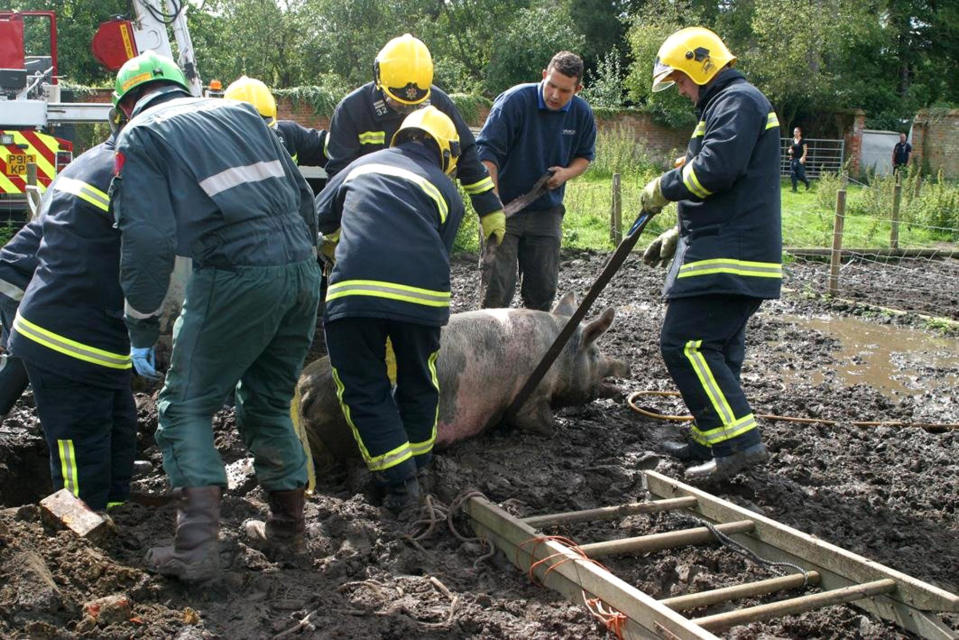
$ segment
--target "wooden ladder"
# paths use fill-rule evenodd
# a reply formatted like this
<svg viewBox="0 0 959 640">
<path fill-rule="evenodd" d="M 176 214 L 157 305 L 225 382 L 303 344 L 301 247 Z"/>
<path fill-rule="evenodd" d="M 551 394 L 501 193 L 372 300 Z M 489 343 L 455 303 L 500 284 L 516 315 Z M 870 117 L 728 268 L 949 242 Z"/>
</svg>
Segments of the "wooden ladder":
<svg viewBox="0 0 959 640">
<path fill-rule="evenodd" d="M 464 507 L 478 536 L 500 548 L 517 567 L 530 571 L 530 577 L 582 604 L 589 593 L 626 617 L 622 635 L 628 638 L 716 639 L 715 632 L 751 622 L 766 620 L 847 602 L 924 638 L 935 640 L 956 640 L 959 636 L 935 615 L 940 612 L 959 612 L 958 596 L 653 471 L 645 471 L 645 482 L 650 501 L 581 511 L 517 518 L 481 497 L 471 498 Z M 592 560 L 610 555 L 645 553 L 682 546 L 715 542 L 713 528 L 764 559 L 796 565 L 806 572 L 658 600 L 625 582 Z M 674 510 L 709 522 L 710 526 L 572 546 L 550 537 L 544 537 L 538 528 L 580 522 L 617 519 L 630 515 Z M 685 618 L 680 612 L 734 600 L 808 586 L 817 585 L 823 591 L 693 619 Z"/>
</svg>

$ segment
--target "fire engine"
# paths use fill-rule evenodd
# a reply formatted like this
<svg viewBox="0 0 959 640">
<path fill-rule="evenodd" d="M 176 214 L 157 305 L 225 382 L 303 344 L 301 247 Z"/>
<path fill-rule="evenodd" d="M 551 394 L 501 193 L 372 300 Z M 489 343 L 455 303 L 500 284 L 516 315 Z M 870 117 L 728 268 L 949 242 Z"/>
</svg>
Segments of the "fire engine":
<svg viewBox="0 0 959 640">
<path fill-rule="evenodd" d="M 51 11 L 0 11 L 0 214 L 4 219 L 23 222 L 38 200 L 28 195 L 41 193 L 74 156 L 71 142 L 52 133 L 59 124 L 107 122 L 111 107 L 109 103 L 62 102 L 59 85 L 56 14 Z M 130 4 L 135 15 L 132 19 L 116 18 L 101 24 L 92 41 L 93 54 L 107 69 L 116 70 L 127 60 L 150 48 L 174 59 L 168 30 L 172 30 L 178 51 L 177 61 L 185 73 L 193 94 L 199 96 L 202 90 L 185 15 L 185 0 L 133 0 Z M 48 32 L 47 49 L 38 54 L 25 46 L 25 31 L 32 27 L 29 21 L 37 21 Z M 28 185 L 28 169 L 31 165 L 36 168 L 35 186 Z"/>
</svg>

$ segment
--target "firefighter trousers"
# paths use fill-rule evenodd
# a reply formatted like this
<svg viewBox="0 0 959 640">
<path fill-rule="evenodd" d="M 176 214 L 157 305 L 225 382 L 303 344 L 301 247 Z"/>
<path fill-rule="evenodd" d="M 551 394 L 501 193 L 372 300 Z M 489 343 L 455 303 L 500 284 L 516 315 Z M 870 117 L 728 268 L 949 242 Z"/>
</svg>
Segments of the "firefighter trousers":
<svg viewBox="0 0 959 640">
<path fill-rule="evenodd" d="M 128 500 L 136 450 L 137 412 L 130 384 L 131 376 L 129 371 L 118 372 L 119 381 L 116 387 L 94 386 L 24 361 L 33 391 L 38 414 L 50 452 L 50 469 L 54 489 L 66 488 L 87 503 L 93 510 L 101 510 Z"/>
<path fill-rule="evenodd" d="M 439 399 L 439 384 L 436 367 L 440 343 L 440 328 L 399 321 L 374 318 L 343 318 L 325 324 L 326 338 L 335 384 L 342 409 L 366 464 L 381 484 L 399 484 L 414 476 L 417 470 L 430 462 L 436 435 Z M 386 353 L 387 337 L 391 342 L 396 362 L 396 386 L 393 392 L 387 371 Z"/>
<path fill-rule="evenodd" d="M 0 354 L 0 419 L 10 411 L 25 390 L 29 383 L 27 372 L 21 359 L 6 353 Z M 4 295 L 0 295 L 0 332 L 0 344 L 6 352 L 9 335 L 9 330 L 13 323 L 19 304 L 19 300 L 13 300 Z"/>
<path fill-rule="evenodd" d="M 740 373 L 745 354 L 745 332 L 747 321 L 759 308 L 762 299 L 743 296 L 712 295 L 673 299 L 669 301 L 660 336 L 660 347 L 666 366 L 694 419 L 692 438 L 695 443 L 711 448 L 714 456 L 726 456 L 759 443 L 761 438 L 752 410 L 740 385 Z"/>
<path fill-rule="evenodd" d="M 283 266 L 195 269 L 188 283 L 182 311 L 174 326 L 171 362 L 158 401 L 158 428 L 155 437 L 164 454 L 164 467 L 174 487 L 227 486 L 225 467 L 214 445 L 213 419 L 231 390 L 235 390 L 237 428 L 245 444 L 253 454 L 256 477 L 266 491 L 293 490 L 307 485 L 307 462 L 303 447 L 295 432 L 290 415 L 291 399 L 315 330 L 321 272 L 314 258 L 302 262 Z"/>
</svg>

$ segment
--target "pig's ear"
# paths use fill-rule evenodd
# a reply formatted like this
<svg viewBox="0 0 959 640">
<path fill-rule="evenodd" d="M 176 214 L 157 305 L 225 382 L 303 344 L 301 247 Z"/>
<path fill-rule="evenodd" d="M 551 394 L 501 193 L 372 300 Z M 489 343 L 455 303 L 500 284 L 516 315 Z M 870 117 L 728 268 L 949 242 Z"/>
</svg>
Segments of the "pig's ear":
<svg viewBox="0 0 959 640">
<path fill-rule="evenodd" d="M 576 302 L 574 292 L 570 292 L 565 294 L 553 308 L 551 312 L 556 315 L 568 316 L 572 316 L 576 309 Z"/>
<path fill-rule="evenodd" d="M 615 315 L 614 307 L 609 307 L 603 312 L 599 318 L 589 323 L 583 328 L 582 341 L 584 347 L 588 346 L 608 330 L 612 323 Z"/>
</svg>

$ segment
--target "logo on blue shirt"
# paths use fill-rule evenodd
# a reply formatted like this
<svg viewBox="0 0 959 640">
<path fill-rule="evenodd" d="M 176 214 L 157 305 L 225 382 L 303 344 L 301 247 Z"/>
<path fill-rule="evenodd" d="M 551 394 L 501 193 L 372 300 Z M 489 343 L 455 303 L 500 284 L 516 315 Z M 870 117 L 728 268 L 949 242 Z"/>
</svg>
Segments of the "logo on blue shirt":
<svg viewBox="0 0 959 640">
<path fill-rule="evenodd" d="M 567 135 L 571 136 L 576 135 L 576 130 L 574 129 L 563 129 L 562 131 L 562 135 Z"/>
</svg>

